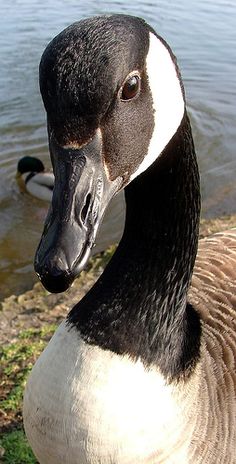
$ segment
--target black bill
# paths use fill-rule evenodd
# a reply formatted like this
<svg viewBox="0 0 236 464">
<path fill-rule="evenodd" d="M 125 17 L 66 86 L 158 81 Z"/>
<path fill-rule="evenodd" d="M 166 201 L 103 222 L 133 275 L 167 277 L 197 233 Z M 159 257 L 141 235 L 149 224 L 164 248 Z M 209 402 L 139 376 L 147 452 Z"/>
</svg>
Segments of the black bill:
<svg viewBox="0 0 236 464">
<path fill-rule="evenodd" d="M 93 139 L 80 148 L 61 148 L 51 137 L 50 148 L 55 177 L 55 183 L 51 207 L 48 214 L 40 243 L 36 253 L 35 262 L 35 270 L 46 289 L 51 292 L 61 292 L 67 289 L 86 264 L 95 240 L 99 225 L 102 220 L 105 210 L 111 199 L 120 188 L 122 183 L 122 178 L 118 178 L 113 181 L 109 180 L 106 174 L 102 157 L 102 142 L 98 130 Z"/>
</svg>

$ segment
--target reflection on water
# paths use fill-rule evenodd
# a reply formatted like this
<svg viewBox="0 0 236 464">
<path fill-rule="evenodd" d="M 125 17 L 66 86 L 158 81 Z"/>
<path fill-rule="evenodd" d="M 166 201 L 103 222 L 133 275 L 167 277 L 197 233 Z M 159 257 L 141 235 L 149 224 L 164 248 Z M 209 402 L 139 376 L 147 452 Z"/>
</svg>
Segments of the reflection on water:
<svg viewBox="0 0 236 464">
<path fill-rule="evenodd" d="M 50 39 L 69 24 L 83 17 L 108 12 L 119 12 L 133 14 L 144 17 L 169 42 L 178 58 L 184 80 L 197 150 L 199 158 L 202 182 L 203 214 L 211 216 L 235 211 L 236 192 L 234 179 L 236 171 L 235 140 L 236 114 L 235 104 L 236 88 L 236 57 L 235 53 L 236 37 L 236 4 L 234 0 L 200 0 L 196 2 L 185 0 L 179 3 L 175 0 L 154 2 L 139 0 L 101 1 L 89 0 L 81 6 L 77 0 L 66 1 L 62 0 L 14 0 L 1 3 L 0 25 L 1 29 L 0 46 L 1 71 L 0 78 L 0 273 L 1 295 L 6 295 L 30 287 L 33 278 L 32 267 L 34 252 L 39 240 L 47 208 L 46 204 L 19 193 L 15 181 L 15 172 L 18 159 L 25 155 L 39 156 L 48 167 L 49 161 L 47 145 L 45 117 L 38 89 L 38 65 L 42 51 Z M 113 211 L 113 215 L 105 225 L 103 234 L 98 243 L 103 246 L 116 238 L 116 232 L 121 221 L 121 207 L 119 202 Z"/>
</svg>

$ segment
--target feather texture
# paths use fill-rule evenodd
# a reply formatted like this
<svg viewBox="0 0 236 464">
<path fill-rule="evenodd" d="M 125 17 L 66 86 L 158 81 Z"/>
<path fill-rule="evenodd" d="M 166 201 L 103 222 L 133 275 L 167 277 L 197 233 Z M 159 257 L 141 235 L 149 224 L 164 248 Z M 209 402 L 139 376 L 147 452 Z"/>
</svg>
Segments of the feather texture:
<svg viewBox="0 0 236 464">
<path fill-rule="evenodd" d="M 190 462 L 198 463 L 233 464 L 236 459 L 236 450 L 235 446 L 236 440 L 236 368 L 235 364 L 236 354 L 236 319 L 235 315 L 236 307 L 236 228 L 222 233 L 215 234 L 205 239 L 199 241 L 199 248 L 194 270 L 189 296 L 191 302 L 200 314 L 202 323 L 201 370 L 201 379 L 198 403 L 196 410 L 196 420 L 195 431 L 191 445 Z"/>
</svg>

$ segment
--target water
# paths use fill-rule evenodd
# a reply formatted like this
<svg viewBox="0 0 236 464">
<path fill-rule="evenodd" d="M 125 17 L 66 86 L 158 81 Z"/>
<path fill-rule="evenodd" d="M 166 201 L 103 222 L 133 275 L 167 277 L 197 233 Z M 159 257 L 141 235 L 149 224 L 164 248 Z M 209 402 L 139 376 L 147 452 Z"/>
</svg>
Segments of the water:
<svg viewBox="0 0 236 464">
<path fill-rule="evenodd" d="M 35 249 L 39 240 L 47 207 L 44 203 L 20 194 L 15 182 L 15 172 L 18 159 L 23 155 L 37 155 L 49 166 L 45 117 L 38 88 L 38 64 L 42 53 L 48 41 L 70 23 L 87 16 L 110 12 L 120 12 L 142 16 L 168 41 L 178 58 L 184 81 L 199 160 L 202 180 L 203 214 L 209 216 L 235 212 L 236 191 L 235 186 L 236 162 L 235 150 L 236 134 L 236 53 L 236 0 L 161 0 L 157 2 L 141 0 L 98 1 L 92 0 L 86 2 L 57 0 L 12 0 L 8 2 L 0 0 L 1 11 L 0 20 L 0 61 L 1 67 L 0 80 L 0 288 L 1 297 L 30 287 L 33 278 L 32 263 Z M 106 224 L 105 241 L 112 240 L 119 221 L 115 215 L 110 223 Z"/>
</svg>

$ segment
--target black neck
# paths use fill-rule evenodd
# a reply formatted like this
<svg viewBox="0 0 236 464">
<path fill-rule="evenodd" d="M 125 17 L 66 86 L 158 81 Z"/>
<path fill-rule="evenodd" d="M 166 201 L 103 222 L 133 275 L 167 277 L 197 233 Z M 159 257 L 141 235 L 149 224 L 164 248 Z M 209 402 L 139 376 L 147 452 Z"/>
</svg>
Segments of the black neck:
<svg viewBox="0 0 236 464">
<path fill-rule="evenodd" d="M 187 292 L 191 279 L 197 248 L 200 202 L 198 171 L 189 120 L 186 114 L 181 125 L 163 153 L 150 168 L 131 183 L 126 189 L 126 200 L 127 208 L 125 230 L 118 249 L 101 277 L 92 289 L 79 304 L 74 307 L 69 316 L 69 321 L 76 325 L 87 341 L 120 354 L 127 354 L 136 359 L 140 357 L 145 364 L 158 366 L 165 376 L 173 379 L 189 372 L 198 359 L 200 343 L 200 324 L 199 319 L 193 308 L 187 302 Z"/>
</svg>

